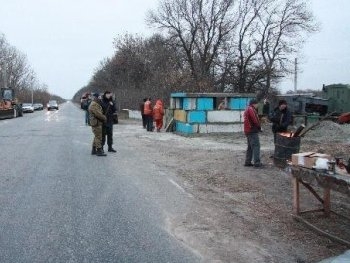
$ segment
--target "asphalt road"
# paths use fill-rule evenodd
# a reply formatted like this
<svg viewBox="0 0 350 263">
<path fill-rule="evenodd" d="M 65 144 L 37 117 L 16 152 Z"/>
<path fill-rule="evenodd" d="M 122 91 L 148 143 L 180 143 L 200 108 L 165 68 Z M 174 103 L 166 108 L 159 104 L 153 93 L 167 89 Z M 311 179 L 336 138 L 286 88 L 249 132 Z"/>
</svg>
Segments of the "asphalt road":
<svg viewBox="0 0 350 263">
<path fill-rule="evenodd" d="M 147 159 L 147 152 L 141 152 L 127 144 L 127 140 L 115 136 L 117 153 L 102 157 L 90 156 L 92 136 L 91 128 L 84 125 L 84 113 L 71 102 L 60 106 L 60 111 L 43 111 L 25 114 L 23 118 L 19 118 L 0 121 L 0 262 L 170 262 L 198 262 L 201 258 L 169 233 L 166 223 L 168 213 L 182 213 L 188 206 L 189 198 L 170 182 L 168 177 Z"/>
</svg>

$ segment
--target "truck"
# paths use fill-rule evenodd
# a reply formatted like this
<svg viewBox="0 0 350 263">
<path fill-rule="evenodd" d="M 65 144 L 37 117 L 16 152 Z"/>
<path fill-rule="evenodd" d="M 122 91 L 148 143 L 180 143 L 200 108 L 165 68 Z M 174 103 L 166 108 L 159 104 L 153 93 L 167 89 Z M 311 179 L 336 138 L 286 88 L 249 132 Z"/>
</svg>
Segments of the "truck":
<svg viewBox="0 0 350 263">
<path fill-rule="evenodd" d="M 11 118 L 22 117 L 23 115 L 22 106 L 20 102 L 19 104 L 15 96 L 15 92 L 14 89 L 10 88 L 1 88 L 0 101 L 0 119 L 6 119 Z"/>
<path fill-rule="evenodd" d="M 325 116 L 328 112 L 328 99 L 323 98 L 314 96 L 312 93 L 306 93 L 302 94 L 292 94 L 276 95 L 271 101 L 271 106 L 270 110 L 277 106 L 279 100 L 283 99 L 287 101 L 288 107 L 292 114 L 299 115 L 308 115 L 317 114 L 321 116 Z"/>
</svg>

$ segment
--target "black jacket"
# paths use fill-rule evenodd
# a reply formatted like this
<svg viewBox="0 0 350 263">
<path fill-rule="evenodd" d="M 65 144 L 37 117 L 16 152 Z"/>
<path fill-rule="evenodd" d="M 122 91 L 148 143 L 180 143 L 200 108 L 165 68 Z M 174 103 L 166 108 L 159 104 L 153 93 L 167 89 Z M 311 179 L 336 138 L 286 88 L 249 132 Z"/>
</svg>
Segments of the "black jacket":
<svg viewBox="0 0 350 263">
<path fill-rule="evenodd" d="M 103 97 L 100 102 L 101 105 L 103 110 L 103 114 L 105 115 L 107 119 L 106 123 L 104 123 L 104 126 L 109 127 L 113 126 L 113 115 L 116 111 L 116 106 L 115 102 L 111 99 L 107 99 L 106 97 Z M 112 106 L 111 104 L 112 102 Z"/>
<path fill-rule="evenodd" d="M 279 107 L 276 107 L 269 115 L 269 120 L 273 123 L 272 128 L 273 133 L 280 132 L 286 132 L 287 130 L 288 125 L 290 125 L 292 121 L 292 116 L 288 108 L 283 109 L 285 110 L 280 110 Z"/>
</svg>

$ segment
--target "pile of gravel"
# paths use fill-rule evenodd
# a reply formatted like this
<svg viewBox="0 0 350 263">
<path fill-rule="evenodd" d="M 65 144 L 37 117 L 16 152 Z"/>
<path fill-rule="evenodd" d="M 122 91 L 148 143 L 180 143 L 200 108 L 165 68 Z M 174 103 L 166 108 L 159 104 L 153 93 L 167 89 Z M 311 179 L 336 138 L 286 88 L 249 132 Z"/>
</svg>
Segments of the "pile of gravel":
<svg viewBox="0 0 350 263">
<path fill-rule="evenodd" d="M 332 121 L 323 121 L 318 125 L 316 126 L 311 130 L 306 133 L 304 137 L 310 139 L 317 139 L 315 138 L 323 139 L 321 138 L 328 139 L 336 139 L 334 138 L 340 139 L 344 138 L 345 140 L 349 135 L 350 129 L 344 129 L 344 125 L 340 125 Z"/>
</svg>

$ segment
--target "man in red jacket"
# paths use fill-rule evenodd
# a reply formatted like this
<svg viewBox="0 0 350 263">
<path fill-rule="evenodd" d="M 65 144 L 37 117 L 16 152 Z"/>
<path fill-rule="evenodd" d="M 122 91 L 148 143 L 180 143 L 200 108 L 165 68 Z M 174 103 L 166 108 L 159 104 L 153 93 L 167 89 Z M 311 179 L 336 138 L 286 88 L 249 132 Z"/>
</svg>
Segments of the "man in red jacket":
<svg viewBox="0 0 350 263">
<path fill-rule="evenodd" d="M 249 105 L 244 113 L 244 132 L 247 138 L 247 142 L 248 146 L 247 149 L 245 162 L 244 166 L 253 166 L 257 168 L 263 167 L 260 160 L 260 149 L 259 132 L 261 132 L 261 127 L 257 111 L 258 103 L 257 99 L 252 99 L 249 103 Z M 253 158 L 254 164 L 251 163 Z"/>
</svg>

